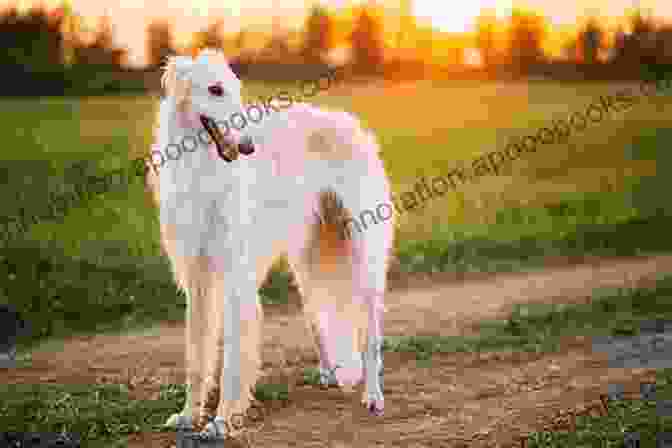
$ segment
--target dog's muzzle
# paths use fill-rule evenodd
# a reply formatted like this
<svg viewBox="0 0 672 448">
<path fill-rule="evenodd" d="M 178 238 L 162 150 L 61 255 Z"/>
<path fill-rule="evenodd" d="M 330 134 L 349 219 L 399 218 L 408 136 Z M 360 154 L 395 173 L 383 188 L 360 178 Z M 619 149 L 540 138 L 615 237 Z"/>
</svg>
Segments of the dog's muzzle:
<svg viewBox="0 0 672 448">
<path fill-rule="evenodd" d="M 200 114 L 199 117 L 201 123 L 210 136 L 216 146 L 217 152 L 221 158 L 228 162 L 231 162 L 239 158 L 239 154 L 248 155 L 252 154 L 255 150 L 253 142 L 249 136 L 244 136 L 237 145 L 231 138 L 226 138 L 216 124 L 215 120 L 205 115 Z"/>
</svg>

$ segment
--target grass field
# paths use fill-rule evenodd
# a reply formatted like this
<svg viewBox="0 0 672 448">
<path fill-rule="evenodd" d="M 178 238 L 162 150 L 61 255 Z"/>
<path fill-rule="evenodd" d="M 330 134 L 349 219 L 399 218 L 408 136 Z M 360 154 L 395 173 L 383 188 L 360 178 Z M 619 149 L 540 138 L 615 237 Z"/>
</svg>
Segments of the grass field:
<svg viewBox="0 0 672 448">
<path fill-rule="evenodd" d="M 539 265 L 546 256 L 595 254 L 624 255 L 670 251 L 669 238 L 662 238 L 672 220 L 661 192 L 668 144 L 672 139 L 669 117 L 672 106 L 669 95 L 646 100 L 627 112 L 617 113 L 583 132 L 573 134 L 568 143 L 542 146 L 537 153 L 515 162 L 498 176 L 485 177 L 428 203 L 421 210 L 401 217 L 395 245 L 402 269 L 410 271 L 502 271 Z M 35 338 L 78 331 L 102 330 L 105 326 L 132 325 L 151 320 L 182 320 L 184 306 L 172 283 L 168 267 L 159 250 L 157 212 L 149 207 L 139 180 L 72 209 L 63 219 L 36 225 L 21 240 L 13 241 L 2 255 L 0 300 L 16 304 L 31 322 Z M 356 96 L 344 85 L 313 99 L 315 103 L 356 112 L 381 137 L 382 153 L 396 192 L 410 190 L 418 177 L 438 174 L 493 149 L 503 148 L 511 137 L 535 133 L 539 127 L 585 108 L 602 94 L 612 93 L 624 86 L 604 83 L 564 84 L 545 82 L 517 83 L 423 82 L 389 86 L 377 84 L 356 86 Z M 157 98 L 125 96 L 84 99 L 0 100 L 5 138 L 1 172 L 6 181 L 1 193 L 6 217 L 17 214 L 20 205 L 30 210 L 43 207 L 47 192 L 71 189 L 80 175 L 68 167 L 84 160 L 94 172 L 114 169 L 141 155 L 150 143 Z M 268 301 L 282 301 L 287 277 L 280 268 L 264 293 Z M 250 85 L 247 97 L 280 90 L 281 86 Z"/>
<path fill-rule="evenodd" d="M 537 153 L 514 163 L 497 176 L 485 177 L 426 205 L 400 219 L 395 248 L 403 271 L 508 271 L 543 265 L 548 256 L 629 255 L 672 251 L 668 230 L 672 219 L 665 192 L 670 190 L 665 174 L 669 161 L 671 101 L 669 97 L 655 97 L 572 136 L 567 144 L 543 145 Z M 138 180 L 71 209 L 63 219 L 37 224 L 20 240 L 13 241 L 0 253 L 0 301 L 16 305 L 32 326 L 32 342 L 79 332 L 110 330 L 168 320 L 182 321 L 185 301 L 177 292 L 158 244 L 158 222 Z M 494 149 L 503 148 L 511 137 L 534 134 L 539 127 L 586 107 L 601 95 L 618 91 L 623 85 L 605 84 L 426 82 L 390 86 L 374 85 L 356 86 L 357 95 L 343 85 L 314 99 L 316 103 L 352 111 L 379 134 L 385 160 L 395 192 L 408 191 L 419 177 L 439 174 Z M 141 156 L 150 143 L 157 98 L 125 96 L 84 99 L 0 100 L 5 141 L 0 172 L 4 182 L 0 194 L 4 216 L 15 216 L 22 205 L 29 212 L 43 208 L 49 191 L 69 191 L 83 176 L 72 165 L 84 161 L 83 169 L 101 173 L 125 165 L 129 160 Z M 654 290 L 603 292 L 591 305 L 522 306 L 505 321 L 482 322 L 479 335 L 472 337 L 407 337 L 386 339 L 385 351 L 414 352 L 420 364 L 429 360 L 434 353 L 503 350 L 553 351 L 562 337 L 572 335 L 636 334 L 640 321 L 655 318 L 672 319 L 668 298 L 672 287 L 669 279 L 662 279 Z M 13 385 L 0 387 L 0 426 L 3 430 L 80 432 L 104 446 L 123 446 L 127 434 L 153 430 L 183 403 L 184 389 L 176 385 L 163 385 L 156 398 L 138 400 L 123 384 L 111 385 Z M 669 419 L 659 417 L 652 401 L 636 400 L 615 404 L 609 417 L 578 417 L 576 431 L 557 432 L 551 445 L 540 443 L 551 435 L 543 431 L 530 435 L 528 446 L 593 446 L 600 439 L 621 442 L 623 431 L 639 430 L 643 446 L 650 446 L 656 432 L 672 429 Z M 266 302 L 281 302 L 286 298 L 287 275 L 280 264 L 263 293 Z M 281 384 L 260 384 L 256 396 L 265 402 L 292 400 Z M 659 398 L 670 396 L 670 369 L 659 372 Z M 248 96 L 280 90 L 281 86 L 251 85 Z M 315 371 L 305 371 L 306 383 L 314 383 Z"/>
</svg>

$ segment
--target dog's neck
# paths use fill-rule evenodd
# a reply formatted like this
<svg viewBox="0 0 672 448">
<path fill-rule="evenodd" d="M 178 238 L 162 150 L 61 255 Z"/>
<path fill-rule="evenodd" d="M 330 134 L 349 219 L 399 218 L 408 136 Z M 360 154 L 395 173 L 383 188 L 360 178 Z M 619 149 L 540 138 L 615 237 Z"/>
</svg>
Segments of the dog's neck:
<svg viewBox="0 0 672 448">
<path fill-rule="evenodd" d="M 165 98 L 160 102 L 157 114 L 157 119 L 152 147 L 155 151 L 159 151 L 163 161 L 160 171 L 174 171 L 187 166 L 198 166 L 205 164 L 204 155 L 207 155 L 206 147 L 198 141 L 198 134 L 201 129 L 200 123 L 193 123 L 180 119 L 180 114 L 173 100 L 169 98 Z M 177 148 L 171 145 L 194 147 L 194 143 L 198 143 L 194 151 L 182 152 L 173 160 L 169 159 L 172 155 L 177 154 Z"/>
<path fill-rule="evenodd" d="M 171 143 L 179 143 L 179 139 L 191 134 L 195 134 L 199 130 L 192 124 L 186 127 L 183 120 L 178 120 L 179 112 L 174 102 L 171 99 L 167 98 L 162 100 L 159 107 L 157 125 L 157 131 L 155 135 L 155 144 L 164 147 Z"/>
<path fill-rule="evenodd" d="M 218 184 L 222 185 L 227 183 L 239 184 L 241 180 L 237 172 L 243 165 L 247 165 L 251 158 L 243 157 L 235 163 L 230 164 L 223 161 L 217 153 L 217 149 L 213 143 L 205 144 L 210 138 L 200 122 L 197 114 L 186 120 L 180 117 L 180 113 L 177 109 L 174 101 L 167 98 L 160 102 L 154 136 L 153 150 L 160 152 L 165 161 L 160 168 L 167 185 L 173 185 L 178 190 L 189 189 L 191 184 L 207 183 L 212 175 L 216 175 Z M 177 157 L 173 156 L 178 150 L 175 145 L 181 146 L 183 152 Z M 189 148 L 186 153 L 183 148 Z M 193 176 L 194 171 L 199 174 Z M 159 162 L 157 155 L 155 159 Z"/>
</svg>

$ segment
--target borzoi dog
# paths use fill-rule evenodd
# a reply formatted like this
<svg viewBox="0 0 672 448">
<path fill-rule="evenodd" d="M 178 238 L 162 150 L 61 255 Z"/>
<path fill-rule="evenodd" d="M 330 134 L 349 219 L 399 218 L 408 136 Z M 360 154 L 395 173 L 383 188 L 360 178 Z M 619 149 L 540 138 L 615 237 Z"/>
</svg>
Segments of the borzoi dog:
<svg viewBox="0 0 672 448">
<path fill-rule="evenodd" d="M 233 415 L 244 415 L 252 401 L 251 391 L 260 375 L 262 309 L 257 291 L 276 257 L 285 253 L 298 283 L 309 331 L 313 334 L 324 380 L 347 390 L 364 381 L 363 403 L 372 414 L 381 415 L 384 401 L 380 383 L 383 299 L 394 227 L 392 218 L 353 232 L 356 218 L 391 195 L 376 139 L 349 113 L 322 110 L 300 102 L 268 116 L 242 133 L 231 128 L 223 134 L 220 124 L 234 113 L 245 113 L 240 83 L 223 54 L 206 49 L 195 58 L 179 55 L 168 60 L 162 79 L 167 96 L 160 102 L 154 148 L 162 150 L 170 145 L 173 154 L 184 140 L 182 158 L 171 160 L 157 173 L 148 172 L 147 183 L 160 210 L 161 244 L 170 259 L 176 281 L 187 297 L 186 334 L 187 399 L 183 411 L 167 420 L 168 426 L 187 425 L 209 433 L 226 433 Z M 205 147 L 193 149 L 197 137 Z"/>
</svg>

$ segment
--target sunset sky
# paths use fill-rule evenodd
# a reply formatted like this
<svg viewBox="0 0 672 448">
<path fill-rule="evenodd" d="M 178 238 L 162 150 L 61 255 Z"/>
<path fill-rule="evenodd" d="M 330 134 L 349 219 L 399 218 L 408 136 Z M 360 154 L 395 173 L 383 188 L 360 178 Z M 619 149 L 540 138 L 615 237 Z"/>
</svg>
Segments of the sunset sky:
<svg viewBox="0 0 672 448">
<path fill-rule="evenodd" d="M 141 3 L 137 0 L 71 0 L 74 10 L 90 20 L 90 25 L 95 25 L 99 16 L 107 12 L 112 19 L 117 43 L 129 49 L 129 61 L 137 64 L 144 63 L 145 28 L 150 19 L 165 18 L 173 22 L 176 38 L 179 43 L 186 43 L 191 33 L 201 29 L 218 17 L 225 18 L 226 32 L 236 32 L 243 26 L 253 25 L 262 26 L 271 24 L 274 13 L 279 15 L 284 26 L 300 26 L 312 1 L 303 0 L 145 0 Z M 494 8 L 498 15 L 507 16 L 512 6 L 525 7 L 541 12 L 554 24 L 573 23 L 579 18 L 591 14 L 607 17 L 621 16 L 626 11 L 638 4 L 643 8 L 652 10 L 656 16 L 672 19 L 672 1 L 652 0 L 589 0 L 590 7 L 585 6 L 587 0 L 464 0 L 456 2 L 448 2 L 444 0 L 414 0 L 414 14 L 422 21 L 429 21 L 439 29 L 453 32 L 468 31 L 473 28 L 473 21 L 482 7 Z M 319 3 L 329 7 L 336 8 L 360 2 L 347 0 L 323 0 Z M 60 3 L 60 0 L 44 0 L 40 2 L 18 0 L 19 4 L 25 7 L 38 3 L 50 6 Z M 393 12 L 398 8 L 399 1 L 378 0 L 378 4 Z M 15 4 L 16 0 L 0 0 L 0 5 Z"/>
</svg>

